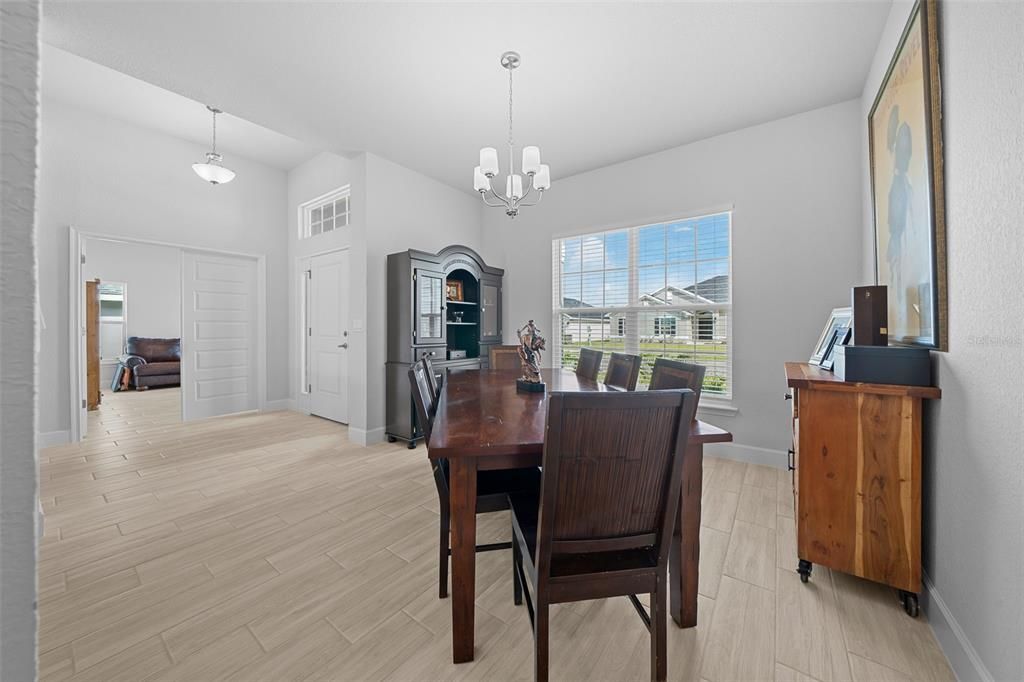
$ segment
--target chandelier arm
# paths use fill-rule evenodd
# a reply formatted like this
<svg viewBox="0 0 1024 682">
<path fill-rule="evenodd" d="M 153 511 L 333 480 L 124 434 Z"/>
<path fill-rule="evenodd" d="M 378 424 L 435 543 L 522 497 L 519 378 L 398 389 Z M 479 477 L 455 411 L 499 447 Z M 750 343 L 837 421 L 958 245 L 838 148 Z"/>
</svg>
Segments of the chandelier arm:
<svg viewBox="0 0 1024 682">
<path fill-rule="evenodd" d="M 497 194 L 493 189 L 494 188 L 489 188 L 488 190 L 494 198 L 502 203 L 496 204 L 490 204 L 487 200 L 485 193 L 481 193 L 485 203 L 489 206 L 494 207 L 503 207 L 507 208 L 511 205 L 509 200 Z"/>
<path fill-rule="evenodd" d="M 519 205 L 524 207 L 535 206 L 542 202 L 541 201 L 544 195 L 544 191 L 538 191 L 536 196 L 536 200 L 532 201 L 533 202 L 525 203 L 521 202 Z"/>
</svg>

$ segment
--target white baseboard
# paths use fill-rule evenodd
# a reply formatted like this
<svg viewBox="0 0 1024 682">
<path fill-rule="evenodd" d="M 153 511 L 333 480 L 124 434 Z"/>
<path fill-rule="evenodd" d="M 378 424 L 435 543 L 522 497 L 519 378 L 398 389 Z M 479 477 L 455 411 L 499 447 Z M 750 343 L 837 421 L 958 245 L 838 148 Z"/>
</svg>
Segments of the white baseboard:
<svg viewBox="0 0 1024 682">
<path fill-rule="evenodd" d="M 279 411 L 286 410 L 296 411 L 296 400 L 288 398 L 290 399 L 283 399 L 268 401 L 266 401 L 263 410 L 265 412 Z"/>
<path fill-rule="evenodd" d="M 767 466 L 785 470 L 788 466 L 787 452 L 735 443 L 711 443 L 704 445 L 704 455 Z"/>
<path fill-rule="evenodd" d="M 70 430 L 55 431 L 38 433 L 37 440 L 37 449 L 43 449 L 60 445 L 66 444 L 70 442 Z"/>
<path fill-rule="evenodd" d="M 925 592 L 922 596 L 922 608 L 928 617 L 929 623 L 954 673 L 959 680 L 979 680 L 983 682 L 993 682 L 994 678 L 987 669 L 976 650 L 955 618 L 928 575 L 924 573 L 923 578 Z"/>
<path fill-rule="evenodd" d="M 367 430 L 349 426 L 348 431 L 349 441 L 359 445 L 368 446 L 383 442 L 385 430 L 383 427 Z"/>
</svg>

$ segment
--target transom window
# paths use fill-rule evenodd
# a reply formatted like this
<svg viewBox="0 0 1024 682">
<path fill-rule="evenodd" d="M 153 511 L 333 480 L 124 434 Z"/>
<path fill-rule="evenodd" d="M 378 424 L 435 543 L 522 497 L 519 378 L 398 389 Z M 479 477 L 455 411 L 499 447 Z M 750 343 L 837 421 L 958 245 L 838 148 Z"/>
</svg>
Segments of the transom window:
<svg viewBox="0 0 1024 682">
<path fill-rule="evenodd" d="M 655 359 L 661 356 L 706 366 L 704 392 L 724 398 L 732 397 L 731 356 L 731 211 L 715 214 L 558 239 L 552 242 L 553 354 L 557 366 L 574 367 L 583 346 L 606 351 L 604 363 L 613 350 L 642 355 L 640 385 L 648 384 Z"/>
<path fill-rule="evenodd" d="M 350 213 L 350 186 L 346 186 L 305 203 L 300 206 L 300 238 L 308 238 L 333 231 L 349 225 Z"/>
</svg>

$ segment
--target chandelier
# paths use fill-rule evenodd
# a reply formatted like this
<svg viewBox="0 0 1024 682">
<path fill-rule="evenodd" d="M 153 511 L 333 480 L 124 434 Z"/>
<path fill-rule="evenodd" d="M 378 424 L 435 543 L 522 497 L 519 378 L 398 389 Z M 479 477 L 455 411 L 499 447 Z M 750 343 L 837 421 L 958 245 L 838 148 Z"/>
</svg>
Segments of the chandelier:
<svg viewBox="0 0 1024 682">
<path fill-rule="evenodd" d="M 192 168 L 197 175 L 204 180 L 214 185 L 227 183 L 234 179 L 236 173 L 221 164 L 223 156 L 216 151 L 216 115 L 224 112 L 207 104 L 207 109 L 212 112 L 213 118 L 212 143 L 212 150 L 206 153 L 206 163 L 193 163 Z"/>
<path fill-rule="evenodd" d="M 521 207 L 535 205 L 540 202 L 544 191 L 550 187 L 550 174 L 548 165 L 540 163 L 540 151 L 538 146 L 527 146 L 522 149 L 521 172 L 529 178 L 525 192 L 523 175 L 515 172 L 514 159 L 514 144 L 512 122 L 513 105 L 512 92 L 512 73 L 520 65 L 521 59 L 517 52 L 507 51 L 501 55 L 500 63 L 509 73 L 508 131 L 509 166 L 505 184 L 504 196 L 494 192 L 490 181 L 499 174 L 498 155 L 497 150 L 491 146 L 480 149 L 479 164 L 474 170 L 474 188 L 487 206 L 503 208 L 510 218 L 515 218 Z M 535 190 L 535 199 L 529 202 L 525 201 Z M 493 204 L 489 197 L 499 202 Z"/>
</svg>

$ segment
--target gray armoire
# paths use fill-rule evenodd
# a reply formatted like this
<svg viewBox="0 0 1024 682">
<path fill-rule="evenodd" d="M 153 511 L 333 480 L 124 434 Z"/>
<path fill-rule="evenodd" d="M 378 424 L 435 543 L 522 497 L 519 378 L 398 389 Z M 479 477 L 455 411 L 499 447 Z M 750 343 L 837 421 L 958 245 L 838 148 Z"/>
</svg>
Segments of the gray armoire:
<svg viewBox="0 0 1024 682">
<path fill-rule="evenodd" d="M 416 422 L 408 374 L 411 363 L 428 356 L 442 381 L 446 370 L 477 369 L 488 366 L 489 346 L 501 343 L 502 269 L 488 266 L 476 252 L 466 246 L 452 245 L 435 254 L 413 250 L 392 254 L 387 257 L 387 364 L 386 434 L 389 441 L 404 440 L 412 449 L 422 436 Z"/>
</svg>

